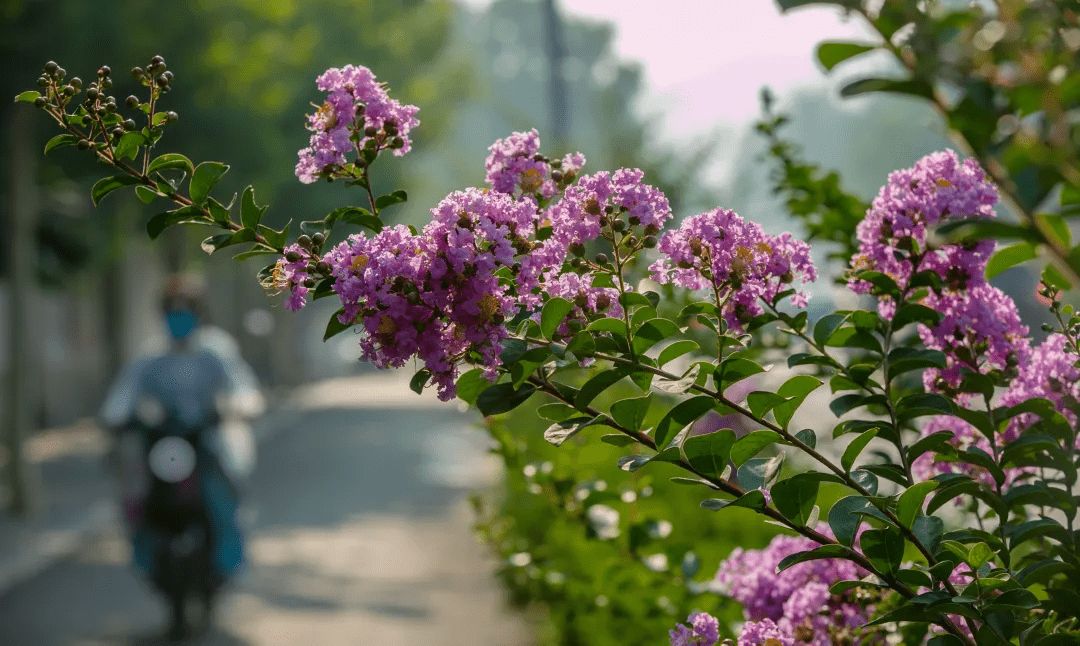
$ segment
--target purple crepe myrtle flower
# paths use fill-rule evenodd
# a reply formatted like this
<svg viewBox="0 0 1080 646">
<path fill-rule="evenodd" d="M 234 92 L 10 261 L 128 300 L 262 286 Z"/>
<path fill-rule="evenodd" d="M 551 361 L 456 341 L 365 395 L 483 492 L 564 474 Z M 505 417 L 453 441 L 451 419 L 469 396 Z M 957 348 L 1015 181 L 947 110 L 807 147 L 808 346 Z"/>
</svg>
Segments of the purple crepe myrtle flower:
<svg viewBox="0 0 1080 646">
<path fill-rule="evenodd" d="M 371 70 L 362 66 L 348 65 L 342 68 L 330 68 L 316 80 L 318 88 L 328 93 L 326 100 L 308 119 L 307 127 L 312 133 L 308 147 L 300 151 L 295 173 L 302 183 L 314 183 L 334 166 L 346 164 L 348 156 L 363 148 L 369 140 L 374 140 L 380 149 L 392 149 L 395 155 L 403 155 L 411 149 L 410 131 L 420 123 L 415 116 L 418 111 L 416 106 L 404 105 L 388 96 L 383 84 L 377 83 Z M 394 138 L 400 138 L 399 146 L 393 146 Z"/>
<path fill-rule="evenodd" d="M 611 173 L 605 171 L 583 176 L 573 185 L 567 188 L 564 195 L 547 213 L 553 231 L 552 240 L 565 247 L 581 244 L 600 236 L 605 221 L 625 213 L 630 226 L 642 226 L 648 235 L 657 233 L 672 216 L 668 200 L 660 190 L 642 182 L 643 174 L 641 170 L 624 168 Z"/>
<path fill-rule="evenodd" d="M 1030 350 L 1027 327 L 1022 323 L 1014 301 L 998 289 L 984 282 L 964 290 L 958 291 L 945 290 L 939 295 L 932 292 L 921 302 L 942 314 L 942 320 L 932 328 L 920 323 L 919 333 L 926 347 L 944 352 L 948 362 L 944 369 L 930 368 L 923 373 L 924 385 L 928 391 L 945 392 L 960 385 L 962 378 L 962 368 L 985 374 L 993 370 L 1010 371 L 1027 360 Z"/>
<path fill-rule="evenodd" d="M 623 310 L 618 301 L 619 293 L 617 289 L 591 286 L 594 278 L 591 274 L 580 275 L 570 272 L 555 275 L 545 283 L 544 290 L 549 296 L 562 298 L 572 303 L 573 307 L 556 331 L 559 339 L 569 337 L 592 321 L 603 317 L 622 318 Z M 539 322 L 540 312 L 533 317 Z"/>
<path fill-rule="evenodd" d="M 496 192 L 510 194 L 520 191 L 521 196 L 537 196 L 541 199 L 551 199 L 558 191 L 557 178 L 565 184 L 571 183 L 584 165 L 586 159 L 580 152 L 566 155 L 560 162 L 550 162 L 539 153 L 540 139 L 537 131 L 533 129 L 526 132 L 516 132 L 504 139 L 499 139 L 489 147 L 489 155 L 485 162 L 487 184 Z"/>
<path fill-rule="evenodd" d="M 278 260 L 273 273 L 273 281 L 275 288 L 279 291 L 289 292 L 285 303 L 286 309 L 296 312 L 304 306 L 309 289 L 304 284 L 309 277 L 306 268 L 308 263 L 312 258 L 311 252 L 294 243 L 284 249 L 285 253 L 283 257 Z M 291 262 L 286 258 L 291 254 L 296 254 L 298 260 Z"/>
<path fill-rule="evenodd" d="M 716 618 L 706 613 L 695 613 L 688 616 L 686 621 L 691 625 L 678 624 L 675 629 L 669 631 L 670 646 L 714 646 L 719 640 L 719 623 Z"/>
<path fill-rule="evenodd" d="M 872 269 L 889 275 L 904 291 L 916 270 L 934 270 L 942 276 L 944 282 L 955 289 L 984 283 L 985 264 L 995 244 L 989 240 L 973 244 L 947 245 L 938 250 L 927 250 L 927 230 L 945 220 L 973 217 L 994 217 L 993 207 L 999 199 L 996 188 L 975 160 L 968 159 L 961 162 L 953 151 L 947 150 L 923 157 L 911 168 L 892 172 L 857 229 L 860 248 L 851 263 L 853 271 Z M 869 293 L 872 284 L 852 276 L 848 286 L 857 293 Z M 895 310 L 895 303 L 883 296 L 878 308 L 883 316 L 891 316 Z"/>
<path fill-rule="evenodd" d="M 738 639 L 738 646 L 794 646 L 794 638 L 790 631 L 784 630 L 768 617 L 757 621 L 749 621 L 744 623 Z"/>
<path fill-rule="evenodd" d="M 796 281 L 806 283 L 816 280 L 817 273 L 810 257 L 810 247 L 804 242 L 793 239 L 787 232 L 779 236 L 767 235 L 758 224 L 746 221 L 731 210 L 719 208 L 685 219 L 679 228 L 665 233 L 658 244 L 663 257 L 650 267 L 655 280 L 662 284 L 669 282 L 690 289 L 714 289 L 722 305 L 722 313 L 731 329 L 741 330 L 752 317 L 762 313 L 761 299 L 772 302 L 780 292 L 788 288 Z M 797 292 L 791 300 L 798 307 L 806 306 L 806 294 Z"/>
</svg>

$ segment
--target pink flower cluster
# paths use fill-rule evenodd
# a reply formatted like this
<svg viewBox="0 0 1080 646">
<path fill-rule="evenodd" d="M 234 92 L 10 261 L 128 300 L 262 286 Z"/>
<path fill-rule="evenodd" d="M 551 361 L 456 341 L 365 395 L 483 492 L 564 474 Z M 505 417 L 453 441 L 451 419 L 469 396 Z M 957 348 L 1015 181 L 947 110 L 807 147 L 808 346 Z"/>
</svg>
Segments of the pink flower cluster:
<svg viewBox="0 0 1080 646">
<path fill-rule="evenodd" d="M 605 221 L 625 213 L 630 226 L 642 226 L 649 234 L 658 232 L 672 216 L 668 200 L 660 190 L 643 182 L 643 173 L 640 169 L 623 169 L 611 173 L 603 171 L 581 177 L 575 185 L 568 187 L 562 199 L 547 212 L 553 231 L 552 240 L 564 248 L 583 243 L 599 237 Z"/>
<path fill-rule="evenodd" d="M 363 357 L 379 367 L 401 367 L 415 355 L 424 361 L 443 401 L 454 397 L 458 365 L 465 359 L 488 368 L 488 377 L 494 379 L 501 341 L 508 336 L 503 320 L 517 312 L 518 297 L 511 282 L 500 280 L 495 272 L 506 266 L 514 271 L 518 256 L 529 252 L 536 221 L 535 207 L 527 202 L 517 202 L 505 194 L 470 189 L 450 194 L 432 212 L 433 219 L 417 236 L 403 225 L 387 228 L 370 238 L 363 234 L 353 235 L 320 258 L 330 265 L 335 280 L 334 289 L 343 303 L 340 323 L 360 325 Z M 283 260 L 278 264 L 283 274 L 292 270 L 292 263 Z M 302 305 L 301 286 L 289 297 Z"/>
<path fill-rule="evenodd" d="M 685 219 L 678 229 L 665 233 L 659 243 L 659 249 L 664 256 L 650 267 L 656 281 L 663 284 L 668 282 L 691 289 L 715 289 L 723 307 L 722 312 L 730 328 L 739 330 L 754 316 L 762 313 L 761 299 L 772 302 L 778 294 L 798 281 L 805 283 L 816 280 L 817 274 L 811 259 L 809 244 L 794 239 L 787 233 L 777 236 L 766 234 L 757 223 L 745 221 L 733 211 L 720 208 Z M 798 291 L 791 300 L 798 307 L 806 306 L 806 294 Z"/>
<path fill-rule="evenodd" d="M 805 643 L 814 646 L 830 646 L 841 636 L 851 637 L 853 632 L 867 621 L 868 610 L 848 595 L 840 596 L 830 594 L 829 587 L 838 581 L 859 579 L 867 573 L 849 561 L 838 559 L 815 560 L 798 563 L 777 574 L 776 569 L 781 560 L 790 555 L 818 547 L 815 542 L 805 537 L 776 536 L 764 550 L 744 550 L 737 547 L 720 566 L 717 579 L 728 595 L 743 605 L 746 621 L 739 639 L 739 646 L 758 646 L 771 638 L 786 646 Z"/>
<path fill-rule="evenodd" d="M 994 216 L 993 206 L 999 201 L 997 191 L 977 162 L 970 159 L 960 162 L 953 150 L 931 154 L 921 159 L 912 168 L 893 171 L 856 230 L 861 247 L 852 262 L 853 269 L 872 269 L 889 275 L 904 291 L 916 270 L 931 269 L 937 271 L 949 286 L 958 289 L 968 285 L 969 281 L 982 282 L 985 263 L 993 249 L 992 240 L 969 247 L 950 246 L 927 252 L 927 230 L 947 219 Z M 872 285 L 853 277 L 848 286 L 858 293 L 867 293 Z M 890 316 L 896 304 L 886 300 L 881 303 L 883 315 Z"/>
<path fill-rule="evenodd" d="M 706 613 L 693 613 L 687 619 L 689 626 L 679 623 L 674 630 L 669 631 L 670 642 L 671 646 L 714 646 L 719 640 L 719 623 L 716 618 Z"/>
<path fill-rule="evenodd" d="M 420 123 L 416 118 L 418 107 L 403 104 L 389 97 L 383 85 L 376 82 L 374 74 L 367 67 L 348 65 L 342 68 L 331 68 L 317 78 L 318 89 L 328 93 L 325 103 L 313 114 L 308 116 L 307 128 L 312 132 L 309 148 L 300 150 L 295 173 L 302 183 L 314 183 L 334 166 L 344 165 L 347 160 L 346 156 L 363 148 L 369 140 L 375 140 L 379 150 L 393 149 L 395 155 L 403 155 L 411 149 L 410 131 Z M 393 144 L 394 138 L 401 138 L 398 147 Z"/>
<path fill-rule="evenodd" d="M 538 132 L 534 129 L 527 132 L 516 132 L 505 139 L 498 140 L 489 147 L 489 155 L 485 162 L 487 183 L 493 191 L 509 194 L 519 191 L 522 196 L 538 196 L 542 199 L 551 199 L 558 191 L 556 178 L 570 184 L 584 166 L 585 158 L 581 153 L 568 154 L 559 162 L 549 162 L 543 155 L 539 154 L 540 140 Z"/>
<path fill-rule="evenodd" d="M 1068 400 L 1080 399 L 1080 368 L 1075 367 L 1080 357 L 1067 349 L 1067 338 L 1059 334 L 1052 334 L 1038 346 L 1024 353 L 1025 360 L 1019 365 L 1019 372 L 999 398 L 997 406 L 1013 406 L 1035 398 L 1048 399 L 1074 426 L 1077 421 L 1075 413 L 1067 407 Z M 923 438 L 941 430 L 950 432 L 954 435 L 948 442 L 961 451 L 972 446 L 993 455 L 993 450 L 986 436 L 965 421 L 954 416 L 933 416 L 920 431 Z M 935 461 L 931 452 L 919 457 L 912 465 L 914 474 L 921 479 L 928 479 L 937 474 L 949 472 L 966 473 L 987 484 L 993 481 L 983 468 L 965 463 Z M 994 437 L 999 448 L 1018 438 L 1022 432 L 1038 420 L 1035 413 L 1025 413 L 1012 418 L 1003 432 Z M 1014 467 L 1005 469 L 1006 483 L 1012 483 L 1034 471 L 1029 467 Z M 1080 448 L 1079 438 L 1076 448 Z"/>
</svg>

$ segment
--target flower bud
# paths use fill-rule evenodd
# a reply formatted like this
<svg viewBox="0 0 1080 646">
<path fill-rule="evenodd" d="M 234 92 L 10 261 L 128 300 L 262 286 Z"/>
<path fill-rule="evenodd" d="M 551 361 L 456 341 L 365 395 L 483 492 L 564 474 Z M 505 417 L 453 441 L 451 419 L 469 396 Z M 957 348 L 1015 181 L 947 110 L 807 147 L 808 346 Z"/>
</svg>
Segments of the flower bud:
<svg viewBox="0 0 1080 646">
<path fill-rule="evenodd" d="M 600 293 L 596 298 L 596 311 L 600 312 L 606 310 L 611 304 L 611 300 L 609 295 L 605 293 Z"/>
<path fill-rule="evenodd" d="M 309 289 L 316 287 L 316 280 L 310 277 L 303 280 L 303 286 Z"/>
<path fill-rule="evenodd" d="M 386 120 L 383 125 L 383 129 L 386 134 L 392 136 L 397 135 L 399 131 L 396 123 L 392 120 Z"/>
<path fill-rule="evenodd" d="M 162 88 L 166 87 L 169 83 L 167 79 L 163 76 L 159 76 L 155 78 L 155 82 L 158 86 Z"/>
<path fill-rule="evenodd" d="M 630 235 L 625 238 L 624 242 L 628 247 L 633 248 L 637 246 L 638 240 L 636 236 Z"/>
<path fill-rule="evenodd" d="M 556 171 L 552 171 L 551 176 L 553 180 L 557 182 L 562 181 L 563 177 L 564 177 L 562 173 L 560 171 L 554 170 Z"/>
<path fill-rule="evenodd" d="M 151 64 L 164 65 L 165 63 L 163 57 L 159 55 L 155 55 L 151 60 Z"/>
<path fill-rule="evenodd" d="M 297 244 L 301 247 L 305 249 L 310 249 L 312 243 L 312 239 L 307 235 L 305 234 L 298 237 Z"/>
<path fill-rule="evenodd" d="M 584 308 L 588 306 L 588 297 L 584 292 L 579 292 L 573 299 L 574 304 L 579 307 Z"/>
<path fill-rule="evenodd" d="M 378 133 L 378 129 L 373 126 L 367 126 L 364 130 L 365 136 L 370 137 L 374 137 Z"/>
<path fill-rule="evenodd" d="M 93 122 L 93 118 L 89 115 L 84 115 L 81 122 L 83 126 L 89 126 Z"/>
<path fill-rule="evenodd" d="M 174 111 L 170 111 L 166 113 L 167 121 L 170 122 L 174 122 L 178 120 L 178 114 Z"/>
<path fill-rule="evenodd" d="M 44 76 L 37 78 L 37 86 L 45 88 L 48 84 L 48 79 Z"/>
<path fill-rule="evenodd" d="M 331 267 L 329 263 L 325 261 L 319 261 L 316 265 L 316 269 L 319 273 L 324 274 L 329 274 L 331 270 Z"/>
<path fill-rule="evenodd" d="M 325 242 L 326 238 L 325 234 L 322 232 L 317 232 L 312 235 L 312 240 L 313 244 L 317 246 L 321 246 Z"/>
<path fill-rule="evenodd" d="M 411 291 L 406 295 L 406 299 L 409 304 L 414 305 L 418 304 L 420 299 L 418 291 Z"/>
<path fill-rule="evenodd" d="M 141 80 L 145 74 L 143 68 L 139 67 L 134 67 L 131 71 L 131 76 L 138 80 Z"/>
<path fill-rule="evenodd" d="M 133 109 L 137 108 L 140 102 L 137 96 L 131 95 L 126 99 L 126 104 L 128 108 Z"/>
<path fill-rule="evenodd" d="M 63 68 L 58 68 L 55 73 L 56 79 L 60 80 L 64 79 L 66 75 L 66 70 Z"/>
<path fill-rule="evenodd" d="M 604 265 L 608 264 L 609 260 L 606 254 L 600 253 L 595 256 L 594 260 L 597 265 Z"/>
<path fill-rule="evenodd" d="M 90 142 L 85 139 L 80 139 L 77 144 L 78 149 L 83 150 L 87 150 L 90 146 Z"/>
<path fill-rule="evenodd" d="M 83 84 L 82 80 L 78 77 L 73 77 L 68 83 L 77 90 L 81 89 Z"/>
<path fill-rule="evenodd" d="M 605 213 L 610 215 L 610 214 L 614 213 L 615 209 L 614 205 L 608 204 L 604 209 Z"/>
<path fill-rule="evenodd" d="M 300 260 L 302 255 L 295 251 L 291 251 L 285 254 L 285 259 L 289 262 L 296 262 Z"/>
<path fill-rule="evenodd" d="M 106 103 L 104 107 L 107 113 L 111 114 L 115 113 L 117 109 L 115 103 Z"/>
<path fill-rule="evenodd" d="M 645 237 L 643 243 L 645 248 L 651 249 L 657 247 L 657 239 L 654 235 L 650 235 Z"/>
<path fill-rule="evenodd" d="M 111 134 L 114 138 L 118 138 L 122 136 L 126 132 L 120 127 L 119 127 L 112 129 Z"/>
<path fill-rule="evenodd" d="M 99 90 L 91 86 L 86 93 L 86 97 L 88 101 L 92 102 L 98 98 L 99 94 Z"/>
<path fill-rule="evenodd" d="M 623 232 L 626 228 L 626 222 L 620 219 L 617 219 L 611 223 L 611 227 L 613 231 L 618 232 Z"/>
<path fill-rule="evenodd" d="M 35 107 L 40 108 L 44 108 L 47 102 L 44 97 L 39 97 L 34 100 Z"/>
<path fill-rule="evenodd" d="M 315 261 L 309 260 L 305 266 L 304 271 L 308 273 L 315 273 L 317 265 Z"/>
<path fill-rule="evenodd" d="M 399 137 L 394 137 L 391 142 L 391 148 L 398 149 L 402 148 L 404 146 L 404 142 L 403 138 Z"/>
<path fill-rule="evenodd" d="M 128 119 L 123 122 L 123 128 L 129 131 L 132 131 L 136 129 L 136 125 L 135 121 L 131 119 Z"/>
<path fill-rule="evenodd" d="M 58 64 L 53 61 L 48 61 L 43 69 L 50 75 L 55 73 L 59 67 Z"/>
<path fill-rule="evenodd" d="M 110 89 L 113 85 L 112 78 L 104 78 L 100 85 L 101 89 Z"/>
<path fill-rule="evenodd" d="M 66 85 L 63 89 L 63 94 L 68 97 L 72 96 L 76 93 L 76 89 L 70 85 Z"/>
<path fill-rule="evenodd" d="M 591 197 L 586 201 L 584 209 L 586 213 L 593 215 L 600 215 L 602 211 L 595 197 Z"/>
<path fill-rule="evenodd" d="M 569 250 L 576 256 L 580 257 L 584 256 L 586 250 L 583 244 L 579 243 L 575 243 L 569 246 Z"/>
<path fill-rule="evenodd" d="M 655 224 L 650 224 L 646 226 L 645 231 L 646 235 L 652 236 L 659 232 L 659 227 Z"/>
<path fill-rule="evenodd" d="M 111 69 L 108 65 L 103 65 L 98 71 L 98 77 L 109 77 L 111 74 Z"/>
<path fill-rule="evenodd" d="M 165 79 L 168 84 L 172 84 L 171 83 L 174 78 L 174 76 L 173 72 L 169 71 L 165 71 L 162 75 Z"/>
<path fill-rule="evenodd" d="M 570 266 L 575 269 L 581 268 L 583 262 L 581 258 L 574 257 L 570 261 Z"/>
</svg>

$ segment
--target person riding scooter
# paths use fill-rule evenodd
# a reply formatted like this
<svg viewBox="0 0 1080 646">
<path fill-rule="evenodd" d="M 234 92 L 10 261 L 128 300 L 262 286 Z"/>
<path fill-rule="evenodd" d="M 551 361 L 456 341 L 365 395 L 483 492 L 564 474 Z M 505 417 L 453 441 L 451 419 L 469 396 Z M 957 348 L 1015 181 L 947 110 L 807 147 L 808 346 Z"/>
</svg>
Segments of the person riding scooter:
<svg viewBox="0 0 1080 646">
<path fill-rule="evenodd" d="M 206 318 L 200 290 L 192 281 L 176 278 L 169 282 L 162 302 L 170 343 L 167 353 L 137 362 L 124 372 L 111 391 L 100 413 L 103 423 L 116 432 L 123 514 L 133 548 L 135 566 L 168 598 L 171 608 L 170 637 L 182 638 L 188 633 L 188 601 L 193 597 L 200 599 L 207 626 L 215 598 L 221 586 L 237 574 L 243 562 L 243 539 L 238 517 L 242 477 L 251 470 L 253 453 L 250 439 L 243 441 L 244 428 L 237 420 L 259 414 L 265 406 L 253 375 L 226 333 L 202 326 Z"/>
</svg>

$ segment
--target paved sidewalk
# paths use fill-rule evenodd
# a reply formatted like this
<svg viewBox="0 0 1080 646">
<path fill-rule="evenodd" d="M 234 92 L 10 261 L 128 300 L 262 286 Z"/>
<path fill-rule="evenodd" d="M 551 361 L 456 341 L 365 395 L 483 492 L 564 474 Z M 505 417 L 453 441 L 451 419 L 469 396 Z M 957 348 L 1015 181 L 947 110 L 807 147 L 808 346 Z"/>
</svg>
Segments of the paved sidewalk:
<svg viewBox="0 0 1080 646">
<path fill-rule="evenodd" d="M 111 439 L 91 420 L 83 420 L 69 427 L 45 430 L 34 435 L 28 442 L 28 458 L 39 467 L 44 491 L 43 510 L 33 519 L 21 520 L 0 512 L 0 594 L 33 576 L 57 560 L 74 552 L 87 537 L 118 520 L 115 489 L 106 459 Z M 461 411 L 457 402 L 440 402 L 432 390 L 418 395 L 409 389 L 410 374 L 406 369 L 378 372 L 311 383 L 279 396 L 268 395 L 271 409 L 266 416 L 252 424 L 252 432 L 259 444 L 279 431 L 293 426 L 303 412 L 326 408 L 349 409 L 392 409 Z"/>
</svg>

